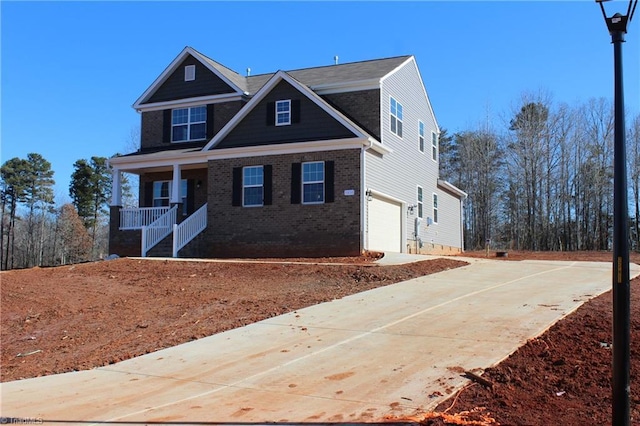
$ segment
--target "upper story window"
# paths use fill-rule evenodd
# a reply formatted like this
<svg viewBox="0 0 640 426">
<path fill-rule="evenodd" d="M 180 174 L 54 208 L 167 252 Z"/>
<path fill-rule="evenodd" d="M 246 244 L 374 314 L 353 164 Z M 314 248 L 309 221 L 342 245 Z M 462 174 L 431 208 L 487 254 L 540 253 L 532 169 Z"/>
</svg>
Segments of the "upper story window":
<svg viewBox="0 0 640 426">
<path fill-rule="evenodd" d="M 434 193 L 433 196 L 433 221 L 436 225 L 438 222 L 438 195 Z"/>
<path fill-rule="evenodd" d="M 419 121 L 419 150 L 424 153 L 425 147 L 425 138 L 424 123 L 421 121 Z"/>
<path fill-rule="evenodd" d="M 432 159 L 437 162 L 438 156 L 438 138 L 437 133 L 433 132 L 431 133 L 432 137 Z"/>
<path fill-rule="evenodd" d="M 196 107 L 192 107 L 172 110 L 172 142 L 179 142 L 201 140 L 206 138 L 206 126 L 207 110 L 206 106 L 200 106 Z"/>
<path fill-rule="evenodd" d="M 247 207 L 256 206 L 263 206 L 264 192 L 264 171 L 263 166 L 252 166 L 243 168 L 243 206 Z"/>
<path fill-rule="evenodd" d="M 275 107 L 275 126 L 290 125 L 291 123 L 291 100 L 281 100 L 276 102 Z"/>
<path fill-rule="evenodd" d="M 392 97 L 390 99 L 390 126 L 391 132 L 395 134 L 400 137 L 402 137 L 403 106 Z"/>
<path fill-rule="evenodd" d="M 317 204 L 324 203 L 325 199 L 325 189 L 324 162 L 310 162 L 306 163 L 302 163 L 302 204 Z"/>
<path fill-rule="evenodd" d="M 185 69 L 185 75 L 184 80 L 187 81 L 194 81 L 195 79 L 195 73 L 196 69 L 195 65 L 186 65 L 184 71 Z"/>
<path fill-rule="evenodd" d="M 419 218 L 423 218 L 423 188 L 419 186 L 417 188 L 417 214 Z"/>
</svg>

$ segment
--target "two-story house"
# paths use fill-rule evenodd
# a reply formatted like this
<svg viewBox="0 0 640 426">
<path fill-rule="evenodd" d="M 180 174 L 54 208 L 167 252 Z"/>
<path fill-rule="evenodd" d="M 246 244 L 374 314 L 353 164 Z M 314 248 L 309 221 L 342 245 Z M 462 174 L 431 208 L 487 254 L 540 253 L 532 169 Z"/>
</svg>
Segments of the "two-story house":
<svg viewBox="0 0 640 426">
<path fill-rule="evenodd" d="M 121 255 L 204 257 L 325 256 L 360 254 L 363 250 L 400 252 L 453 253 L 462 251 L 462 201 L 467 194 L 438 177 L 438 126 L 413 55 L 255 75 L 242 76 L 187 46 L 168 66 L 132 106 L 141 113 L 141 146 L 138 152 L 109 160 L 113 171 L 113 196 L 110 215 L 110 252 Z M 140 176 L 139 208 L 121 208 L 121 185 L 123 172 Z"/>
</svg>

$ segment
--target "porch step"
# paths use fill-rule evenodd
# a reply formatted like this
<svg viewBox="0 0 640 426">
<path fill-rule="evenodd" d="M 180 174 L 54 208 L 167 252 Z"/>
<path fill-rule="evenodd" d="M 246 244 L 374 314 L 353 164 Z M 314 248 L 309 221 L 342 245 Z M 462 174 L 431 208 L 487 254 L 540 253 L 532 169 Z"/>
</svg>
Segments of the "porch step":
<svg viewBox="0 0 640 426">
<path fill-rule="evenodd" d="M 148 251 L 147 257 L 172 257 L 173 243 L 173 233 L 171 233 Z"/>
</svg>

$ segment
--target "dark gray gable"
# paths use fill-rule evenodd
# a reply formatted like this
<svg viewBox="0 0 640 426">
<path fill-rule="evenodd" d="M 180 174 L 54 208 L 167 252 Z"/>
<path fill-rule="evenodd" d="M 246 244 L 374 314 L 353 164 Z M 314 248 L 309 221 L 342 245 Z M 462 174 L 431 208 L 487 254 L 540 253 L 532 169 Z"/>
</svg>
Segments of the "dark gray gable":
<svg viewBox="0 0 640 426">
<path fill-rule="evenodd" d="M 188 56 L 162 84 L 145 103 L 150 103 L 161 102 L 194 97 L 224 94 L 229 93 L 235 93 L 235 90 L 216 75 L 198 60 L 189 54 Z M 185 81 L 184 76 L 184 70 L 186 65 L 195 65 L 196 69 L 196 77 L 194 81 Z"/>
<path fill-rule="evenodd" d="M 244 117 L 214 149 L 288 143 L 310 141 L 339 139 L 357 137 L 354 133 L 349 130 L 314 102 L 283 79 Z M 273 112 L 270 107 L 275 101 L 288 99 L 292 100 L 292 110 L 299 107 L 299 111 L 292 111 L 294 118 L 291 125 L 279 126 L 268 124 L 270 116 Z M 299 112 L 299 116 L 295 115 Z"/>
</svg>

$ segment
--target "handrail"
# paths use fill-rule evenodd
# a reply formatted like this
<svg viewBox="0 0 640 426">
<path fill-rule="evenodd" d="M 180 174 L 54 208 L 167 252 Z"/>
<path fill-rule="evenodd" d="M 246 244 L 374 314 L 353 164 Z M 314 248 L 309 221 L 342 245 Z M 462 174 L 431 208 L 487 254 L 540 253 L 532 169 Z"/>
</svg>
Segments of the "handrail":
<svg viewBox="0 0 640 426">
<path fill-rule="evenodd" d="M 179 224 L 174 224 L 173 229 L 173 258 L 178 257 L 179 250 L 181 249 L 207 227 L 207 204 L 205 203 L 204 205 L 182 222 Z"/>
<path fill-rule="evenodd" d="M 169 211 L 170 207 L 153 207 L 131 208 L 120 208 L 120 215 L 119 230 L 134 230 L 141 229 L 145 226 L 147 226 Z"/>
<path fill-rule="evenodd" d="M 164 214 L 148 225 L 142 227 L 141 256 L 146 257 L 148 251 L 173 231 L 173 226 L 176 222 L 177 210 L 177 205 L 175 205 Z"/>
</svg>

